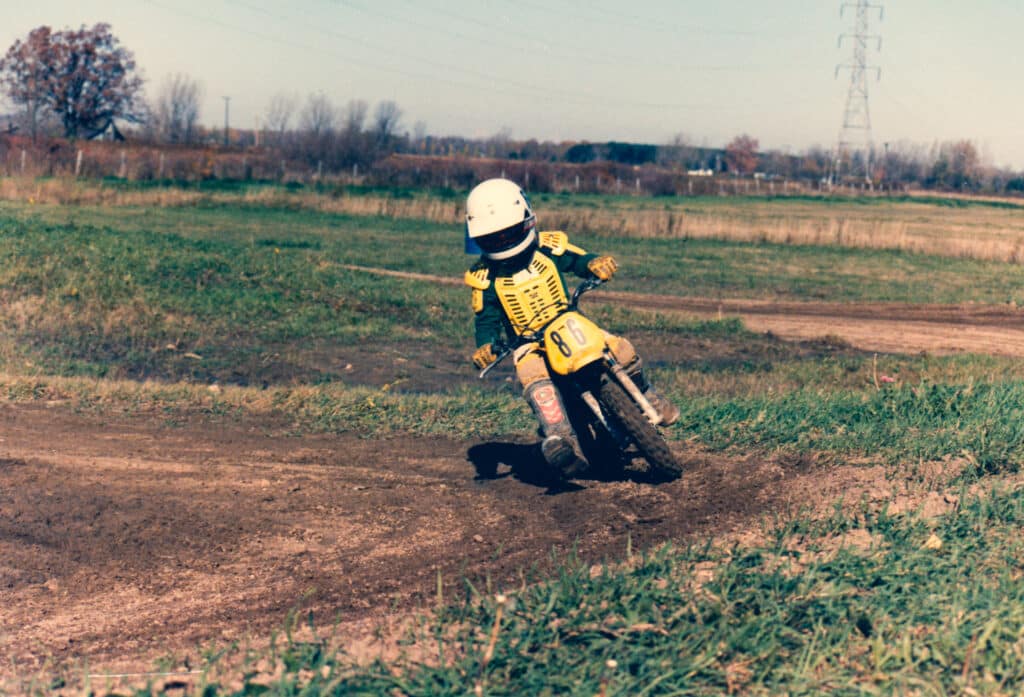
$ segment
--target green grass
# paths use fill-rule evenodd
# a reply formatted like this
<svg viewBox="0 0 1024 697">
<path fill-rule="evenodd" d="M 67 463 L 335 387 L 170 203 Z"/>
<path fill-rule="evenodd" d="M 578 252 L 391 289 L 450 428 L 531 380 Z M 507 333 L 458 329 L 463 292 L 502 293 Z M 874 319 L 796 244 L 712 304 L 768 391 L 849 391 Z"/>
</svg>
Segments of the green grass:
<svg viewBox="0 0 1024 697">
<path fill-rule="evenodd" d="M 832 454 L 843 458 L 858 457 L 891 462 L 928 461 L 954 456 L 967 458 L 979 471 L 994 472 L 1018 469 L 1024 458 L 1024 381 L 968 384 L 921 384 L 870 391 L 803 390 L 773 397 L 721 400 L 707 398 L 682 402 L 681 430 L 710 448 Z"/>
<path fill-rule="evenodd" d="M 390 224 L 378 243 L 364 231 L 368 221 L 333 221 L 330 235 L 315 220 L 312 229 L 295 234 L 285 212 L 268 212 L 257 226 L 247 225 L 245 211 L 181 212 L 165 216 L 119 209 L 108 215 L 83 210 L 72 219 L 47 221 L 36 217 L 0 216 L 0 296 L 11 311 L 5 316 L 9 337 L 18 339 L 8 353 L 9 371 L 26 361 L 49 374 L 233 380 L 248 383 L 273 378 L 274 371 L 259 367 L 276 354 L 279 364 L 299 363 L 284 371 L 304 381 L 324 378 L 302 364 L 303 352 L 317 348 L 421 340 L 468 343 L 466 328 L 470 316 L 465 295 L 452 288 L 432 288 L 430 303 L 421 302 L 425 284 L 349 272 L 340 267 L 347 237 L 357 237 L 365 249 L 390 249 L 387 237 L 417 227 L 409 223 Z"/>
<path fill-rule="evenodd" d="M 8 372 L 41 371 L 48 374 L 227 381 L 248 384 L 334 380 L 339 377 L 319 359 L 343 347 L 405 341 L 440 344 L 463 353 L 471 348 L 466 290 L 345 271 L 340 265 L 350 263 L 458 277 L 471 260 L 460 253 L 461 233 L 453 227 L 422 221 L 363 217 L 260 205 L 240 200 L 234 205 L 219 203 L 193 208 L 108 208 L 0 205 L 0 295 L 7 310 L 2 321 L 9 342 L 0 355 Z M 1020 299 L 1024 270 L 1015 265 L 879 251 L 706 241 L 610 239 L 576 241 L 618 255 L 624 268 L 615 281 L 615 289 L 685 295 L 843 300 L 896 300 L 912 302 L 1001 302 Z"/>
<path fill-rule="evenodd" d="M 377 385 L 348 385 L 336 358 L 346 348 L 421 347 L 422 354 L 455 355 L 461 361 L 471 350 L 471 318 L 465 289 L 348 271 L 341 264 L 355 263 L 458 277 L 469 260 L 459 252 L 460 232 L 436 223 L 355 216 L 241 203 L 192 208 L 0 207 L 0 296 L 4 305 L 0 368 L 14 378 L 78 377 L 253 385 L 271 390 L 272 398 L 258 408 L 313 431 L 357 430 L 376 436 L 404 433 L 475 437 L 532 430 L 530 418 L 513 388 L 474 381 L 472 369 L 440 394 L 400 394 Z M 657 385 L 684 410 L 673 438 L 692 438 L 709 449 L 823 453 L 833 458 L 859 457 L 880 461 L 969 456 L 984 470 L 1015 469 L 1022 460 L 1019 409 L 1024 372 L 1014 360 L 981 357 L 941 358 L 869 355 L 827 341 L 796 345 L 747 332 L 737 320 L 692 322 L 653 314 L 595 307 L 593 314 L 604 327 L 635 339 L 673 345 L 671 362 L 650 362 Z M 1023 280 L 1017 266 L 877 251 L 690 241 L 609 239 L 606 246 L 625 262 L 616 287 L 651 292 L 725 292 L 741 282 L 754 293 L 864 300 L 893 295 L 908 300 L 941 301 L 966 289 L 992 302 Z M 168 401 L 142 392 L 131 400 L 132 410 Z M 92 397 L 80 400 L 89 409 L 120 400 Z M 851 267 L 876 284 L 851 281 Z M 197 403 L 191 398 L 182 400 L 183 411 Z M 880 374 L 896 382 L 879 385 Z"/>
<path fill-rule="evenodd" d="M 708 546 L 669 547 L 597 569 L 571 559 L 549 579 L 512 588 L 498 595 L 467 585 L 464 599 L 442 609 L 409 634 L 406 657 L 359 666 L 332 646 L 329 633 L 299 641 L 289 628 L 269 652 L 228 648 L 213 656 L 194 694 L 441 695 L 724 695 L 1018 694 L 1024 686 L 1024 590 L 1019 529 L 1024 522 L 1024 492 L 1003 489 L 972 498 L 962 493 L 952 513 L 933 519 L 866 507 L 842 509 L 823 521 L 796 520 L 771 527 L 758 543 L 725 548 Z"/>
<path fill-rule="evenodd" d="M 467 439 L 533 432 L 534 421 L 514 386 L 500 381 L 456 383 L 434 392 L 401 392 L 392 384 L 350 385 L 330 362 L 345 348 L 415 347 L 465 357 L 472 344 L 467 290 L 346 271 L 348 263 L 460 277 L 466 263 L 458 228 L 434 223 L 326 213 L 297 206 L 218 202 L 190 208 L 0 206 L 0 400 L 61 401 L 78 410 L 152 415 L 169 420 L 270 418 L 293 432 L 353 432 L 376 438 L 415 434 Z M 592 575 L 583 563 L 571 563 L 550 579 L 530 579 L 504 605 L 477 588 L 438 615 L 415 647 L 440 659 L 357 667 L 321 642 L 286 641 L 270 658 L 283 667 L 272 679 L 244 664 L 232 678 L 246 685 L 238 690 L 211 683 L 203 694 L 468 694 L 480 683 L 484 694 L 795 694 L 1016 693 L 1022 689 L 1020 525 L 1024 522 L 1024 494 L 1005 492 L 964 502 L 954 514 L 935 522 L 863 508 L 816 523 L 798 519 L 775 530 L 767 543 L 733 548 L 666 549 Z M 673 360 L 649 362 L 655 382 L 684 412 L 669 436 L 687 448 L 765 455 L 809 454 L 822 464 L 843 462 L 910 463 L 956 458 L 968 463 L 963 480 L 1017 470 L 1024 461 L 1024 369 L 1017 360 L 979 356 L 936 357 L 865 354 L 832 339 L 796 344 L 748 332 L 738 320 L 690 321 L 649 313 L 594 307 L 593 316 L 607 329 L 670 349 Z M 1015 265 L 878 251 L 701 241 L 645 240 L 603 237 L 576 242 L 616 254 L 624 264 L 615 289 L 665 293 L 830 300 L 997 303 L 1019 298 L 1023 271 Z M 933 533 L 944 543 L 940 550 L 921 548 Z M 227 385 L 220 392 L 205 389 L 212 379 Z M 867 536 L 871 545 L 841 544 Z"/>
</svg>

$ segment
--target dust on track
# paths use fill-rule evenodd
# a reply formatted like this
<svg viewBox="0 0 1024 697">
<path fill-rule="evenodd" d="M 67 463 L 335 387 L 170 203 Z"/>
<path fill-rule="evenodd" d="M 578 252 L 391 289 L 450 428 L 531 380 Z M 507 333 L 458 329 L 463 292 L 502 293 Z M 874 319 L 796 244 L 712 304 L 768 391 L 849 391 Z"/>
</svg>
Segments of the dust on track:
<svg viewBox="0 0 1024 697">
<path fill-rule="evenodd" d="M 288 424 L 202 420 L 170 425 L 156 415 L 105 419 L 60 406 L 0 405 L 0 658 L 0 676 L 27 675 L 44 666 L 74 666 L 86 660 L 95 671 L 145 671 L 159 655 L 192 652 L 201 643 L 263 637 L 283 624 L 290 612 L 313 610 L 323 624 L 363 628 L 383 613 L 428 607 L 434 600 L 439 573 L 450 599 L 465 577 L 516 586 L 524 568 L 541 574 L 574 549 L 586 561 L 621 558 L 628 543 L 639 549 L 670 541 L 685 543 L 743 533 L 764 519 L 814 501 L 826 502 L 877 490 L 885 476 L 878 468 L 850 466 L 824 470 L 803 463 L 705 454 L 682 442 L 675 446 L 686 472 L 679 481 L 657 485 L 631 479 L 587 480 L 564 490 L 551 490 L 530 468 L 536 460 L 532 444 L 511 438 L 476 443 L 412 437 L 370 440 L 353 435 L 289 435 Z M 1024 354 L 1024 321 L 1013 308 L 744 303 L 645 296 L 605 291 L 593 299 L 700 316 L 741 315 L 750 328 L 793 339 L 834 335 L 863 350 Z M 668 361 L 671 347 L 658 347 Z"/>
</svg>

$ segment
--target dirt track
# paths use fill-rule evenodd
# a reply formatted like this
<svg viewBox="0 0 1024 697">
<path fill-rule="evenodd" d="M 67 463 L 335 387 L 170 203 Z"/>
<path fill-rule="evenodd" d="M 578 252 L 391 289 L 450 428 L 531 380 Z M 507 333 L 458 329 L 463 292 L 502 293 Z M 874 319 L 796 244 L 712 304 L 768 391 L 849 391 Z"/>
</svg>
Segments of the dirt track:
<svg viewBox="0 0 1024 697">
<path fill-rule="evenodd" d="M 639 309 L 676 313 L 703 318 L 740 317 L 750 331 L 769 332 L 783 339 L 802 340 L 834 335 L 864 351 L 947 354 L 963 352 L 1024 357 L 1024 310 L 1011 305 L 936 305 L 876 302 L 866 303 L 846 303 L 719 299 L 652 295 L 600 289 L 587 296 L 587 303 L 604 302 Z M 461 279 L 348 265 L 351 271 L 431 281 L 451 285 L 462 285 Z"/>
<path fill-rule="evenodd" d="M 91 671 L 143 671 L 167 651 L 192 653 L 199 642 L 266 636 L 295 608 L 313 609 L 326 625 L 339 617 L 342 631 L 365 632 L 368 621 L 384 612 L 431 604 L 440 572 L 450 593 L 464 575 L 516 584 L 520 569 L 549 566 L 553 548 L 564 553 L 575 545 L 587 561 L 621 556 L 629 540 L 637 549 L 668 540 L 691 540 L 738 533 L 756 526 L 762 516 L 802 504 L 878 490 L 882 476 L 878 469 L 849 467 L 825 471 L 792 463 L 708 456 L 679 447 L 687 470 L 681 481 L 655 486 L 639 481 L 582 481 L 578 487 L 553 492 L 531 470 L 532 448 L 517 442 L 466 443 L 409 438 L 378 442 L 351 436 L 288 437 L 286 429 L 271 423 L 194 423 L 170 426 L 155 418 L 109 423 L 59 407 L 0 405 L 0 658 L 0 676 L 29 675 L 45 661 L 69 666 L 88 658 Z M 812 312 L 810 307 L 723 304 L 724 315 L 741 314 L 751 328 L 793 338 L 834 334 L 863 349 L 944 352 L 967 350 L 1019 355 L 1024 352 L 1024 320 L 1011 308 L 926 308 L 906 306 L 843 306 L 845 313 Z M 719 303 L 605 294 L 607 301 L 663 303 L 666 310 L 717 315 Z"/>
</svg>

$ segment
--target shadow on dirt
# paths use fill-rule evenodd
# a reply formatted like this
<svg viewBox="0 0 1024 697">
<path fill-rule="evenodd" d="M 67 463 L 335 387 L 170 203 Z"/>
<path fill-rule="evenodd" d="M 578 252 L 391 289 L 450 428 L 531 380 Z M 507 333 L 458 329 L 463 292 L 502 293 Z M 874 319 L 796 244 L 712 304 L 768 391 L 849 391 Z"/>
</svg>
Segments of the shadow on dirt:
<svg viewBox="0 0 1024 697">
<path fill-rule="evenodd" d="M 511 476 L 528 485 L 547 488 L 547 493 L 554 494 L 581 488 L 576 485 L 563 480 L 552 472 L 545 462 L 540 452 L 538 443 L 529 444 L 509 442 L 488 442 L 471 446 L 467 452 L 467 459 L 476 469 L 476 480 L 493 480 Z M 508 471 L 498 472 L 502 466 L 508 467 Z"/>
<path fill-rule="evenodd" d="M 580 490 L 586 487 L 576 481 L 567 481 L 552 472 L 540 453 L 539 443 L 528 444 L 511 442 L 488 442 L 471 446 L 467 451 L 467 459 L 476 469 L 475 480 L 480 481 L 501 479 L 510 476 L 525 484 L 545 488 L 548 495 Z M 578 479 L 585 481 L 609 482 L 614 481 L 631 481 L 639 483 L 658 484 L 668 481 L 645 470 L 632 467 L 630 463 L 619 457 L 602 456 L 590 451 L 588 457 L 591 466 Z M 503 465 L 508 471 L 500 471 Z"/>
</svg>

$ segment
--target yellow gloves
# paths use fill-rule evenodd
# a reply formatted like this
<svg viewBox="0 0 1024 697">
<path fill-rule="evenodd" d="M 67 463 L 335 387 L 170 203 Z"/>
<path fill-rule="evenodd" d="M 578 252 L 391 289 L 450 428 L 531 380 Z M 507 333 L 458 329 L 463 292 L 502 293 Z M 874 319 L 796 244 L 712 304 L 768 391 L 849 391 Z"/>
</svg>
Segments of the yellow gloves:
<svg viewBox="0 0 1024 697">
<path fill-rule="evenodd" d="M 472 360 L 475 366 L 479 369 L 483 369 L 495 361 L 498 357 L 494 354 L 491 343 L 487 343 L 477 348 L 472 356 Z"/>
<path fill-rule="evenodd" d="M 587 266 L 588 270 L 592 273 L 599 279 L 603 281 L 609 280 L 614 274 L 618 267 L 617 263 L 613 257 L 609 255 L 604 255 L 596 258 L 590 261 Z"/>
</svg>

